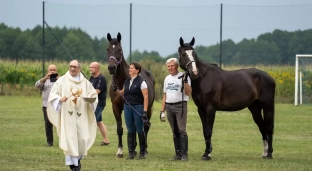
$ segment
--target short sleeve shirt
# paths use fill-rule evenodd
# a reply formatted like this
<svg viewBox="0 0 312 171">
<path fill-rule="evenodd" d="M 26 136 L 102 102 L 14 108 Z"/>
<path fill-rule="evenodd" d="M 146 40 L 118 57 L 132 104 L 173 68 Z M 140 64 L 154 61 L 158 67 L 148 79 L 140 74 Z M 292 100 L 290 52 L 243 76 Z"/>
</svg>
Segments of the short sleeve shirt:
<svg viewBox="0 0 312 171">
<path fill-rule="evenodd" d="M 92 76 L 90 77 L 90 81 L 94 88 L 95 89 L 97 89 L 101 91 L 98 95 L 98 106 L 106 106 L 106 101 L 107 87 L 107 83 L 105 77 L 102 75 L 100 73 L 98 77 L 94 77 Z"/>
<path fill-rule="evenodd" d="M 182 86 L 182 78 L 178 78 L 183 75 L 183 72 L 179 72 L 179 73 L 173 76 L 172 75 L 168 75 L 165 79 L 164 83 L 164 87 L 163 92 L 166 93 L 166 102 L 169 103 L 174 103 L 181 102 L 182 100 L 182 94 L 181 90 Z M 183 101 L 188 101 L 189 99 L 189 98 L 183 91 Z M 191 87 L 191 82 L 189 76 L 188 79 L 188 83 Z"/>
</svg>

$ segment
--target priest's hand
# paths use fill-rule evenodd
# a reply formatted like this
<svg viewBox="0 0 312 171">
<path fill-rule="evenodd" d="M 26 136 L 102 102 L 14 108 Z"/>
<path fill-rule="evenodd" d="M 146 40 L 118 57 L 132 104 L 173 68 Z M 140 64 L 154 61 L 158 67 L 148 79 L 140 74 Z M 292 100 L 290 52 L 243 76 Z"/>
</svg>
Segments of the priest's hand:
<svg viewBox="0 0 312 171">
<path fill-rule="evenodd" d="M 65 96 L 61 98 L 60 101 L 61 102 L 66 102 L 68 98 Z"/>
</svg>

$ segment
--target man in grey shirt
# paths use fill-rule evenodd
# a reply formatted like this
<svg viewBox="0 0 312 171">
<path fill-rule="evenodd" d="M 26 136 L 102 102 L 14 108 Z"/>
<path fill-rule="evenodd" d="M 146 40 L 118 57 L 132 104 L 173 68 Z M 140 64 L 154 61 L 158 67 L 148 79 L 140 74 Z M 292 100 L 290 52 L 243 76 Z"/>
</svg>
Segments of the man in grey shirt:
<svg viewBox="0 0 312 171">
<path fill-rule="evenodd" d="M 56 80 L 59 76 L 55 77 L 52 77 L 56 75 L 57 73 L 57 68 L 55 65 L 51 64 L 48 68 L 48 72 L 46 76 L 42 78 L 35 83 L 35 86 L 41 90 L 42 98 L 42 109 L 44 117 L 45 127 L 46 136 L 47 142 L 46 146 L 49 147 L 53 146 L 53 126 L 50 122 L 47 116 L 47 103 L 50 92 Z M 51 79 L 50 77 L 51 75 Z"/>
</svg>

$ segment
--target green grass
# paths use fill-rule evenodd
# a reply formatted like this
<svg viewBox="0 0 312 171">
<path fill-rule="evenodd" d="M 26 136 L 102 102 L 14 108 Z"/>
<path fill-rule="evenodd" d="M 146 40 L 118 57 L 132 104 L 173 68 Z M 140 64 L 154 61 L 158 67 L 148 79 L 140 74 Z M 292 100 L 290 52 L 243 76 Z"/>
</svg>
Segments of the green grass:
<svg viewBox="0 0 312 171">
<path fill-rule="evenodd" d="M 196 111 L 196 107 L 191 101 L 188 105 L 189 108 L 187 130 L 189 137 L 189 162 L 174 161 L 174 162 L 168 160 L 174 155 L 174 151 L 171 131 L 168 122 L 163 123 L 159 121 L 159 116 L 160 102 L 155 102 L 154 109 L 154 114 L 151 119 L 152 125 L 148 137 L 148 149 L 149 153 L 144 161 L 134 160 L 129 161 L 125 159 L 128 154 L 126 143 L 126 135 L 127 131 L 124 124 L 124 134 L 123 138 L 124 150 L 124 158 L 119 158 L 115 157 L 117 150 L 117 140 L 116 125 L 111 108 L 109 99 L 103 114 L 104 123 L 107 125 L 111 146 L 99 146 L 101 139 L 99 131 L 94 145 L 89 151 L 88 155 L 82 160 L 82 170 L 94 171 L 95 170 L 135 170 L 137 171 L 160 170 L 227 170 L 231 171 L 236 170 L 311 170 L 312 164 L 312 123 L 312 106 L 302 106 L 294 107 L 293 104 L 276 104 L 275 129 L 273 148 L 274 146 L 273 160 L 261 159 L 262 150 L 263 150 L 261 137 L 257 127 L 253 121 L 250 113 L 246 110 L 235 112 L 217 112 L 212 139 L 213 149 L 211 161 L 203 161 L 200 159 L 204 151 L 205 146 L 200 119 Z M 52 147 L 45 147 L 45 138 L 44 125 L 41 107 L 41 99 L 39 95 L 35 97 L 13 96 L 0 96 L 0 170 L 10 171 L 27 170 L 38 171 L 49 170 L 70 170 L 65 164 L 63 152 L 58 146 L 58 138 L 54 128 L 55 145 Z"/>
</svg>

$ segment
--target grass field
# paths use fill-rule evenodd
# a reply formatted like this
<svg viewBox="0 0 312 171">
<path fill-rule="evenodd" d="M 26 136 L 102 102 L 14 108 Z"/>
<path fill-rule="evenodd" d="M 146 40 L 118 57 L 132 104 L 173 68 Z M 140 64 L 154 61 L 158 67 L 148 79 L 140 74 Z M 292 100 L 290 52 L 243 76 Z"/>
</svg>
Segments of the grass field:
<svg viewBox="0 0 312 171">
<path fill-rule="evenodd" d="M 261 156 L 263 148 L 260 134 L 248 110 L 244 110 L 236 112 L 217 112 L 212 139 L 213 149 L 211 161 L 203 161 L 200 159 L 204 151 L 204 141 L 201 124 L 196 108 L 192 101 L 188 105 L 189 108 L 187 130 L 189 137 L 189 162 L 173 161 L 168 161 L 174 154 L 172 136 L 168 122 L 163 123 L 159 121 L 159 116 L 160 102 L 155 102 L 154 109 L 154 114 L 151 120 L 152 124 L 148 138 L 148 149 L 149 153 L 145 160 L 133 160 L 129 161 L 125 159 L 128 154 L 126 143 L 126 135 L 127 131 L 124 124 L 124 134 L 123 138 L 124 150 L 124 158 L 116 158 L 115 154 L 117 151 L 117 137 L 115 120 L 112 113 L 110 101 L 108 99 L 108 104 L 103 113 L 104 122 L 107 126 L 109 135 L 110 142 L 110 146 L 98 146 L 102 139 L 98 130 L 95 143 L 89 151 L 88 155 L 82 161 L 82 170 L 93 171 L 97 170 L 101 171 L 122 170 L 127 171 L 131 170 L 140 171 L 154 171 L 161 170 L 165 171 L 174 170 L 225 170 L 229 171 L 240 170 L 280 170 L 311 170 L 312 164 L 312 106 L 300 106 L 296 107 L 292 104 L 276 104 L 275 127 L 275 131 L 273 144 L 274 150 L 272 160 L 262 159 Z M 44 125 L 41 107 L 41 99 L 39 95 L 35 97 L 13 96 L 0 96 L 0 170 L 7 171 L 32 170 L 32 171 L 69 170 L 65 163 L 63 152 L 58 146 L 58 138 L 54 128 L 54 134 L 55 142 L 53 147 L 45 147 L 45 138 Z"/>
</svg>

